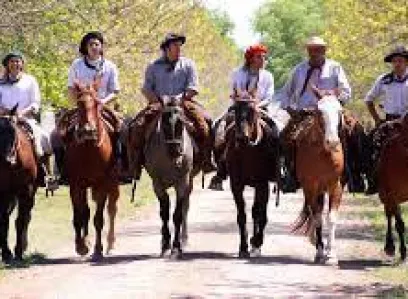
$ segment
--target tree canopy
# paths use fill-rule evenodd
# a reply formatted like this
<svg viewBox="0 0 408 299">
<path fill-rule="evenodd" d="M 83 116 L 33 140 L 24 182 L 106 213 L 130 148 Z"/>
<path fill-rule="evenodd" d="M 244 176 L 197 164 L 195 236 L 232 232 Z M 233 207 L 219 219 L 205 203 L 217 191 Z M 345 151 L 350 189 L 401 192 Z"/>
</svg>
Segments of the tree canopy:
<svg viewBox="0 0 408 299">
<path fill-rule="evenodd" d="M 78 56 L 78 45 L 81 38 L 87 31 L 96 30 L 102 31 L 107 40 L 105 55 L 119 66 L 122 90 L 120 96 L 120 102 L 126 111 L 136 111 L 144 102 L 139 92 L 147 63 L 161 55 L 158 44 L 167 32 L 180 32 L 186 34 L 187 38 L 184 54 L 195 60 L 199 71 L 201 90 L 200 100 L 211 110 L 216 111 L 227 102 L 229 74 L 228 73 L 238 62 L 238 51 L 234 44 L 227 38 L 217 22 L 199 1 L 177 0 L 27 0 L 2 1 L 0 11 L 0 30 L 2 37 L 0 41 L 0 52 L 5 53 L 12 49 L 20 49 L 26 56 L 28 71 L 38 78 L 44 102 L 61 106 L 68 105 L 66 91 L 67 71 L 73 59 Z"/>
</svg>

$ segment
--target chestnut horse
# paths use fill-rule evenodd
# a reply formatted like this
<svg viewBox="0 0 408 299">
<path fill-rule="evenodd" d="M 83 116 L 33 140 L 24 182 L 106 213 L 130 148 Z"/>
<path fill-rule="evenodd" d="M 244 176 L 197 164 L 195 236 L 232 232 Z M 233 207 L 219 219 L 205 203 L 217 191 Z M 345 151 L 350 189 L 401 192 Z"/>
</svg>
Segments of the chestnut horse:
<svg viewBox="0 0 408 299">
<path fill-rule="evenodd" d="M 231 189 L 237 209 L 237 221 L 240 233 L 239 258 L 246 258 L 252 256 L 259 256 L 264 239 L 264 232 L 267 222 L 267 207 L 269 199 L 269 181 L 277 182 L 279 175 L 279 150 L 278 135 L 276 126 L 269 127 L 261 118 L 261 113 L 255 102 L 241 101 L 237 101 L 231 108 L 234 112 L 234 121 L 230 124 L 226 130 L 226 159 L 227 171 L 230 177 L 230 185 Z M 245 200 L 243 194 L 245 186 L 252 186 L 255 190 L 255 196 L 252 209 L 253 227 L 253 235 L 250 240 L 252 250 L 248 251 L 248 235 L 246 223 Z M 273 134 L 268 136 L 275 136 L 275 142 L 271 142 L 272 138 L 266 136 L 268 134 Z"/>
<path fill-rule="evenodd" d="M 77 92 L 78 121 L 74 131 L 66 136 L 65 141 L 66 146 L 65 163 L 66 173 L 69 186 L 73 210 L 73 224 L 75 231 L 75 240 L 76 252 L 80 255 L 86 255 L 89 251 L 89 245 L 87 241 L 90 212 L 87 200 L 87 189 L 90 188 L 92 192 L 92 197 L 96 204 L 96 210 L 94 218 L 96 237 L 92 260 L 97 261 L 103 257 L 103 247 L 101 237 L 104 222 L 103 215 L 106 203 L 109 217 L 109 229 L 107 237 L 107 254 L 113 248 L 115 239 L 114 230 L 114 224 L 117 211 L 117 201 L 119 197 L 119 184 L 115 166 L 112 140 L 104 123 L 101 116 L 101 107 L 97 100 L 98 81 L 95 81 L 92 85 L 86 87 L 78 83 L 74 85 Z"/>
<path fill-rule="evenodd" d="M 8 262 L 13 258 L 13 254 L 9 248 L 8 243 L 9 217 L 18 203 L 18 216 L 16 222 L 16 244 L 14 253 L 17 260 L 21 260 L 27 247 L 27 239 L 28 227 L 31 217 L 31 211 L 34 205 L 35 195 L 37 188 L 36 180 L 38 171 L 36 158 L 34 152 L 33 144 L 28 135 L 17 123 L 16 114 L 17 105 L 6 115 L 0 116 L 0 247 L 3 261 Z"/>
<path fill-rule="evenodd" d="M 384 249 L 387 255 L 394 256 L 395 250 L 392 227 L 392 220 L 395 216 L 395 228 L 399 236 L 400 242 L 400 253 L 402 261 L 406 260 L 405 230 L 405 225 L 402 216 L 400 205 L 408 200 L 408 187 L 407 183 L 408 171 L 408 118 L 406 115 L 402 121 L 397 121 L 398 129 L 387 138 L 381 150 L 378 165 L 378 179 L 379 197 L 384 205 L 384 209 L 387 220 L 387 229 L 385 247 Z"/>
<path fill-rule="evenodd" d="M 304 206 L 293 228 L 293 232 L 300 230 L 309 235 L 311 241 L 316 247 L 315 263 L 321 263 L 336 264 L 338 263 L 335 251 L 335 235 L 337 214 L 341 201 L 343 190 L 341 182 L 344 169 L 344 156 L 339 137 L 333 136 L 338 128 L 340 121 L 340 111 L 336 111 L 329 115 L 319 110 L 303 111 L 302 120 L 298 127 L 299 128 L 291 137 L 295 147 L 296 170 L 296 174 L 304 193 Z M 322 214 L 324 206 L 324 196 L 327 191 L 329 198 L 329 211 L 327 217 L 327 223 L 329 227 L 329 234 L 326 251 L 324 253 L 324 248 L 322 234 Z"/>
</svg>

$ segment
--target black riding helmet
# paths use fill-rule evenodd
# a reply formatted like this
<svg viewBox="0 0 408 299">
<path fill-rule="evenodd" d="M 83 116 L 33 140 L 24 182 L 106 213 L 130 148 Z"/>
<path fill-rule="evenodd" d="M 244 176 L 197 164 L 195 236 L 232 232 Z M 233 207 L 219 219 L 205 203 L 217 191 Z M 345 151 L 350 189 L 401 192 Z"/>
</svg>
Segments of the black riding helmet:
<svg viewBox="0 0 408 299">
<path fill-rule="evenodd" d="M 91 31 L 84 35 L 80 43 L 79 50 L 80 53 L 85 56 L 88 55 L 87 47 L 88 43 L 91 39 L 96 39 L 100 41 L 103 46 L 104 42 L 104 39 L 102 33 L 98 31 Z"/>
</svg>

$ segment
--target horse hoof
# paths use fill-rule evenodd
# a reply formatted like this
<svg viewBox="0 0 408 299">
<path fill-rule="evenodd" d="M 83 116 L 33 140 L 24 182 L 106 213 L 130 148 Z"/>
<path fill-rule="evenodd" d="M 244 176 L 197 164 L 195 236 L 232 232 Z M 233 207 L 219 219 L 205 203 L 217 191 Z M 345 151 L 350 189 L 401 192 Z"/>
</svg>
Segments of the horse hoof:
<svg viewBox="0 0 408 299">
<path fill-rule="evenodd" d="M 319 255 L 317 254 L 314 259 L 314 264 L 324 264 L 325 262 L 325 257 L 321 255 Z"/>
<path fill-rule="evenodd" d="M 89 247 L 84 244 L 77 244 L 76 247 L 76 251 L 78 255 L 83 256 L 87 255 L 89 252 Z"/>
<path fill-rule="evenodd" d="M 95 252 L 92 254 L 91 261 L 91 262 L 98 263 L 96 262 L 101 262 L 103 259 L 103 254 L 100 252 Z"/>
<path fill-rule="evenodd" d="M 181 242 L 181 246 L 183 249 L 187 247 L 188 245 L 188 238 L 186 237 L 184 238 L 182 238 Z"/>
<path fill-rule="evenodd" d="M 178 260 L 182 258 L 182 250 L 178 248 L 175 248 L 171 250 L 171 253 L 170 258 L 173 260 Z"/>
<path fill-rule="evenodd" d="M 238 255 L 240 259 L 246 259 L 250 257 L 250 253 L 246 250 L 242 250 L 238 253 L 240 254 Z"/>
<path fill-rule="evenodd" d="M 2 253 L 2 261 L 7 264 L 9 264 L 13 259 L 13 255 L 11 251 L 9 250 L 3 250 Z"/>
<path fill-rule="evenodd" d="M 170 255 L 170 248 L 164 248 L 161 250 L 160 257 L 162 258 L 171 256 Z"/>
<path fill-rule="evenodd" d="M 325 261 L 325 264 L 331 266 L 338 266 L 338 260 L 336 256 L 328 256 Z"/>
<path fill-rule="evenodd" d="M 250 256 L 251 257 L 252 257 L 256 258 L 261 256 L 261 248 L 259 248 L 253 247 L 252 249 L 251 247 Z"/>
<path fill-rule="evenodd" d="M 395 255 L 395 247 L 386 247 L 384 250 L 387 256 L 390 257 L 394 257 Z"/>
</svg>

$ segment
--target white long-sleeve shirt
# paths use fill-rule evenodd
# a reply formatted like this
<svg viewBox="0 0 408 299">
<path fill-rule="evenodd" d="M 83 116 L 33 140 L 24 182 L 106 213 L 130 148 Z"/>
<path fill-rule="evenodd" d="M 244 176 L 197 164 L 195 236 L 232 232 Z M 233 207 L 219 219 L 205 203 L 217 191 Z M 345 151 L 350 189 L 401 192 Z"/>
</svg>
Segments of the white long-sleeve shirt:
<svg viewBox="0 0 408 299">
<path fill-rule="evenodd" d="M 100 70 L 102 78 L 101 79 L 101 84 L 98 91 L 98 96 L 101 101 L 111 93 L 120 91 L 119 81 L 118 70 L 115 64 L 109 60 L 104 59 Z M 99 70 L 90 67 L 86 65 L 84 58 L 77 58 L 72 64 L 69 70 L 68 79 L 68 87 L 73 87 L 76 80 L 80 81 L 83 84 L 91 84 L 95 79 Z"/>
<path fill-rule="evenodd" d="M 32 109 L 36 112 L 38 112 L 41 104 L 41 98 L 39 86 L 35 78 L 29 74 L 23 73 L 21 77 L 18 81 L 12 84 L 6 83 L 0 84 L 0 107 L 7 109 L 12 109 L 18 103 L 17 111 L 21 111 L 27 109 Z"/>
<path fill-rule="evenodd" d="M 245 67 L 241 67 L 236 69 L 235 69 L 232 75 L 232 80 L 231 87 L 233 91 L 235 87 L 236 88 L 242 91 L 247 91 L 248 88 L 253 90 L 255 87 L 254 85 L 256 84 L 256 98 L 261 101 L 271 101 L 274 93 L 274 80 L 273 75 L 268 71 L 262 68 L 259 72 L 259 79 L 256 78 L 256 75 L 251 75 Z"/>
<path fill-rule="evenodd" d="M 400 80 L 400 82 L 391 74 L 383 74 L 379 76 L 370 90 L 367 94 L 365 98 L 365 102 L 372 102 L 378 99 L 382 101 L 382 105 L 385 113 L 388 114 L 405 115 L 408 111 L 408 68 L 405 74 L 405 80 Z"/>
<path fill-rule="evenodd" d="M 279 99 L 281 102 L 281 106 L 285 108 L 290 107 L 297 110 L 308 108 L 317 108 L 317 98 L 310 87 L 313 83 L 318 89 L 328 90 L 339 89 L 340 93 L 338 98 L 341 102 L 346 103 L 351 99 L 351 88 L 343 69 L 339 63 L 330 59 L 325 59 L 323 66 L 319 69 L 315 69 L 313 70 L 307 85 L 303 93 L 302 92 L 307 76 L 308 71 L 311 67 L 309 61 L 305 61 L 296 66 L 279 95 Z"/>
</svg>

